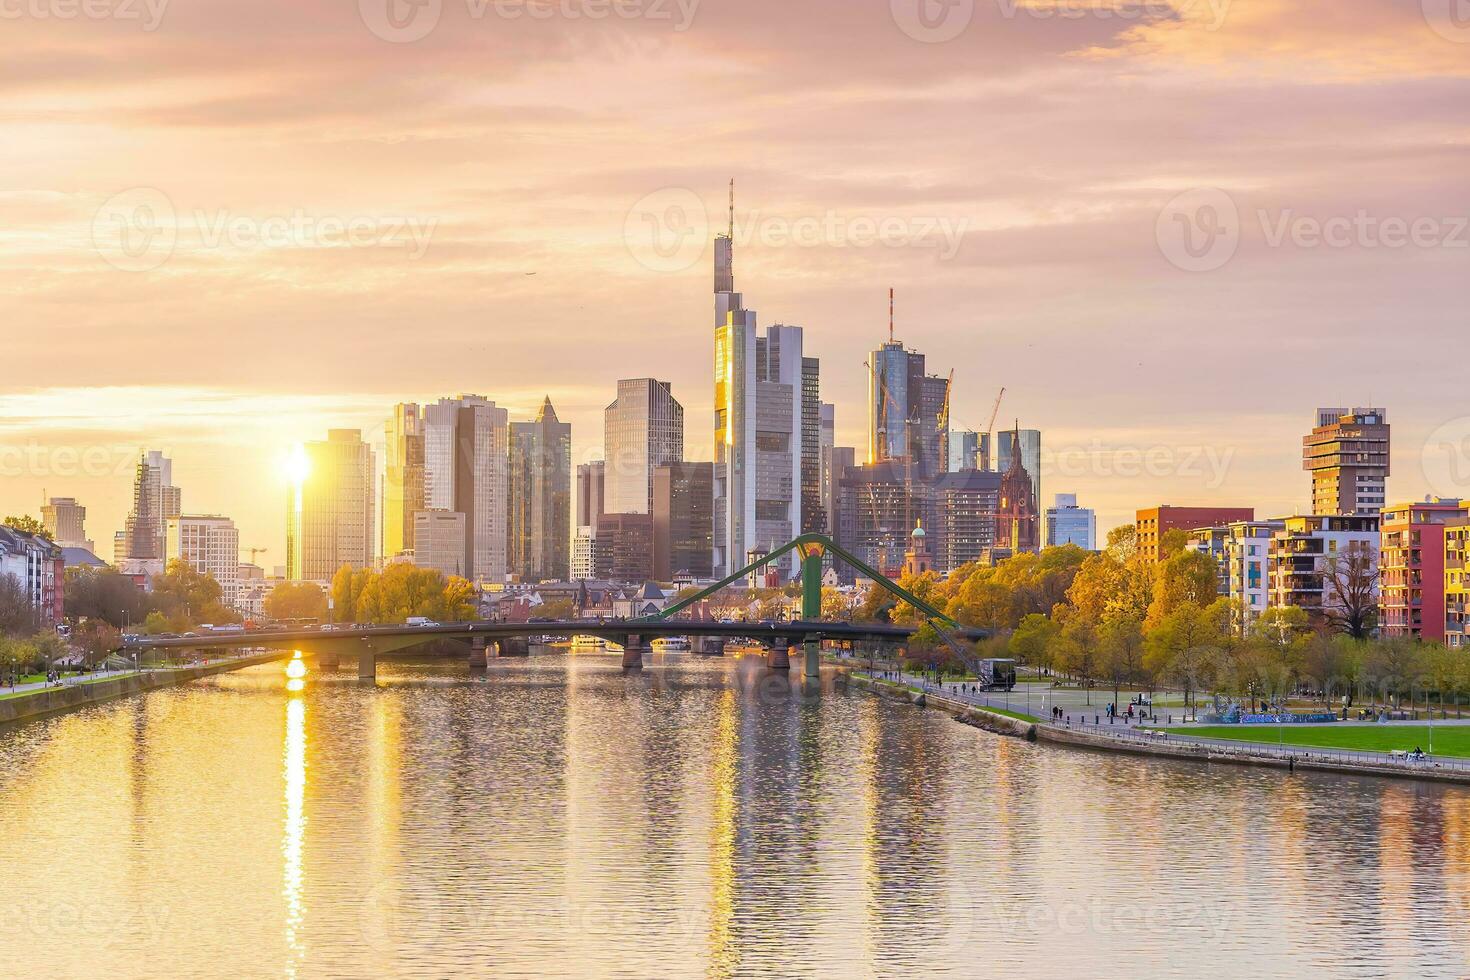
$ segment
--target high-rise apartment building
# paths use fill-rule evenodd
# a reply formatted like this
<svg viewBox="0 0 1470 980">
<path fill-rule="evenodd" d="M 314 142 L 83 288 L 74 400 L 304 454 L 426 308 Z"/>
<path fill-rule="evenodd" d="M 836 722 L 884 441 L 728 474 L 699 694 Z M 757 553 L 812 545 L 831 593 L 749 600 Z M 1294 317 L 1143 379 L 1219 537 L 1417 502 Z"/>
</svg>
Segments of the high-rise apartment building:
<svg viewBox="0 0 1470 980">
<path fill-rule="evenodd" d="M 1390 428 L 1382 408 L 1318 408 L 1316 426 L 1303 440 L 1303 468 L 1312 474 L 1313 492 L 1313 515 L 1376 515 L 1381 513 L 1386 497 L 1386 481 L 1390 471 Z"/>
<path fill-rule="evenodd" d="M 423 413 L 419 405 L 410 403 L 396 405 L 385 431 L 385 457 L 383 498 L 383 557 L 390 558 L 415 550 L 416 514 L 425 509 L 425 466 Z"/>
<path fill-rule="evenodd" d="M 375 555 L 375 455 L 370 445 L 362 440 L 360 430 L 330 429 L 325 441 L 306 442 L 302 447 L 303 469 L 288 495 L 287 576 L 294 581 L 329 582 L 342 565 L 360 568 L 373 566 Z"/>
<path fill-rule="evenodd" d="M 167 553 L 170 559 L 183 559 L 197 572 L 211 576 L 220 585 L 222 602 L 232 607 L 237 605 L 239 597 L 239 534 L 233 521 L 228 518 L 215 515 L 180 515 L 167 521 Z"/>
<path fill-rule="evenodd" d="M 604 447 L 605 511 L 611 513 L 650 514 L 654 470 L 657 466 L 683 461 L 684 437 L 683 408 L 673 396 L 668 382 L 645 378 L 618 381 L 617 399 L 605 409 Z"/>
<path fill-rule="evenodd" d="M 949 384 L 946 378 L 926 374 L 924 354 L 907 349 L 893 337 L 893 325 L 890 319 L 889 340 L 869 355 L 869 463 L 902 459 L 909 459 L 919 475 L 931 475 L 948 469 L 948 460 L 944 455 L 948 442 L 941 432 L 941 422 L 949 392 Z"/>
<path fill-rule="evenodd" d="M 1312 515 L 1285 518 L 1270 540 L 1268 606 L 1273 607 L 1296 607 L 1306 610 L 1316 627 L 1328 626 L 1329 614 L 1357 601 L 1362 597 L 1341 595 L 1333 579 L 1333 565 L 1338 562 L 1351 562 L 1354 552 L 1362 557 L 1357 560 L 1364 574 L 1357 586 L 1371 591 L 1373 603 L 1377 603 L 1377 595 L 1369 579 L 1378 562 L 1379 540 L 1379 518 L 1375 515 Z M 1344 564 L 1340 573 L 1345 582 L 1352 577 Z"/>
<path fill-rule="evenodd" d="M 168 519 L 181 516 L 181 490 L 173 484 L 171 459 L 156 451 L 149 451 L 141 457 L 135 472 L 133 506 L 125 523 L 123 547 L 129 560 L 160 563 L 166 560 L 166 528 Z"/>
<path fill-rule="evenodd" d="M 715 381 L 714 559 L 716 575 L 740 569 L 751 551 L 772 549 L 794 538 L 802 527 L 802 422 L 804 414 L 802 329 L 794 326 L 771 325 L 763 337 L 758 331 L 756 313 L 745 308 L 742 296 L 733 286 L 733 214 L 731 234 L 715 238 L 714 377 Z M 789 555 L 779 563 L 778 574 L 789 574 L 795 565 Z"/>
<path fill-rule="evenodd" d="M 85 528 L 86 508 L 78 503 L 75 498 L 52 498 L 41 508 L 42 520 L 44 525 L 58 545 L 64 548 L 83 548 L 89 551 L 94 551 L 93 542 L 86 539 Z"/>
<path fill-rule="evenodd" d="M 1470 522 L 1470 501 L 1439 499 L 1387 506 L 1382 511 L 1379 568 L 1380 609 L 1379 623 L 1381 634 L 1387 637 L 1410 638 L 1439 642 L 1446 641 L 1447 599 L 1445 585 L 1448 530 Z"/>
<path fill-rule="evenodd" d="M 571 425 L 559 421 L 548 395 L 534 421 L 512 423 L 510 439 L 508 548 L 510 571 L 528 581 L 567 580 L 570 571 L 571 517 Z"/>
<path fill-rule="evenodd" d="M 713 571 L 713 463 L 684 462 L 660 466 L 655 469 L 653 512 L 654 549 L 653 580 L 670 583 L 681 571 L 697 579 L 710 579 Z"/>
<path fill-rule="evenodd" d="M 1046 512 L 1046 545 L 1051 546 L 1074 544 L 1088 551 L 1096 550 L 1096 518 L 1094 510 L 1078 507 L 1076 494 L 1055 494 L 1054 505 Z"/>
</svg>

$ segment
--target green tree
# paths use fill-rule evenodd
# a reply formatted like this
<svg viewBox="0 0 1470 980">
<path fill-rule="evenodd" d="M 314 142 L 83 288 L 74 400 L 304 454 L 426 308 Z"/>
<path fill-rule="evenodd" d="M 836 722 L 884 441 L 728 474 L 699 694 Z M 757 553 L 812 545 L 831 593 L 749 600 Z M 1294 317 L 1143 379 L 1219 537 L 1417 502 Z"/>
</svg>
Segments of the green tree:
<svg viewBox="0 0 1470 980">
<path fill-rule="evenodd" d="M 274 587 L 264 600 L 263 609 L 265 616 L 272 621 L 297 620 L 314 620 L 319 622 L 326 618 L 329 600 L 320 587 L 311 582 L 281 582 Z"/>
<path fill-rule="evenodd" d="M 177 558 L 168 562 L 164 574 L 153 577 L 153 600 L 159 611 L 166 615 L 173 624 L 183 623 L 189 626 L 207 623 L 213 624 L 238 622 L 241 617 L 221 602 L 222 591 L 220 585 L 212 576 L 197 570 L 186 560 Z"/>
<path fill-rule="evenodd" d="M 55 540 L 52 533 L 46 528 L 41 520 L 29 515 L 7 516 L 2 523 L 12 529 L 37 536 L 49 541 Z"/>
<path fill-rule="evenodd" d="M 334 622 L 341 623 L 352 623 L 358 621 L 358 603 L 363 592 L 378 574 L 367 568 L 354 569 L 352 566 L 344 564 L 336 571 L 331 586 L 331 615 Z"/>
<path fill-rule="evenodd" d="M 1019 661 L 1037 667 L 1054 667 L 1052 649 L 1059 639 L 1061 628 L 1051 617 L 1034 612 L 1026 616 L 1011 635 L 1008 642 L 1008 652 Z"/>
</svg>

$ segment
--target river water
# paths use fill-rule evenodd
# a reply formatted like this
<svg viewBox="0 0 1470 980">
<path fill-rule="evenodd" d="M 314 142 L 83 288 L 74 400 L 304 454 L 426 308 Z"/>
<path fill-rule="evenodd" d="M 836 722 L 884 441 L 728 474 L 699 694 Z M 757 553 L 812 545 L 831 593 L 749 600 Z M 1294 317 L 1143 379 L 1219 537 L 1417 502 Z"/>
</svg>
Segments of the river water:
<svg viewBox="0 0 1470 980">
<path fill-rule="evenodd" d="M 280 664 L 260 667 L 0 731 L 0 977 L 733 976 L 976 976 L 1101 977 L 1461 976 L 1470 973 L 1470 791 L 1398 781 L 1149 760 L 1022 743 L 825 680 L 820 691 L 769 673 L 757 659 L 707 661 L 669 654 L 629 677 L 614 658 L 546 656 L 497 663 L 481 674 L 445 661 L 380 662 L 377 687 L 361 686 L 346 668 L 290 685 Z"/>
</svg>

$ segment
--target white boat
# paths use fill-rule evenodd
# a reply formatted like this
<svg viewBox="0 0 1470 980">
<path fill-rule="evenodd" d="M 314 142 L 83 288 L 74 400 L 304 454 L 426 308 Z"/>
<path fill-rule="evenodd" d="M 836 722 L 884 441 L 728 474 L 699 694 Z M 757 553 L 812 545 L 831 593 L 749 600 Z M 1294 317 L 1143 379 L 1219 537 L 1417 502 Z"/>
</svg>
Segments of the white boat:
<svg viewBox="0 0 1470 980">
<path fill-rule="evenodd" d="M 663 653 L 670 652 L 688 652 L 691 648 L 691 644 L 688 638 L 684 636 L 657 637 L 652 641 L 651 646 L 654 651 Z"/>
<path fill-rule="evenodd" d="M 607 649 L 607 643 L 603 638 L 587 635 L 575 635 L 571 641 L 571 653 L 585 653 L 602 652 Z"/>
</svg>

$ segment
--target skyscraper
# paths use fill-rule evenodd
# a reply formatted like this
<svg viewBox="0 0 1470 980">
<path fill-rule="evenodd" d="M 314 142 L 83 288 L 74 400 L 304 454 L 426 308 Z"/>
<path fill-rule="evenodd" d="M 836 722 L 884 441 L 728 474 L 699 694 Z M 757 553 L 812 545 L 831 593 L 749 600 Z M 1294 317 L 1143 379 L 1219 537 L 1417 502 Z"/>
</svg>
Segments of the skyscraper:
<svg viewBox="0 0 1470 980">
<path fill-rule="evenodd" d="M 619 380 L 617 398 L 605 410 L 604 448 L 605 452 L 605 509 L 607 513 L 651 513 L 653 471 L 658 465 L 683 461 L 684 425 L 682 406 L 672 397 L 670 383 L 649 378 Z"/>
<path fill-rule="evenodd" d="M 93 543 L 85 538 L 85 527 L 86 509 L 74 498 L 50 498 L 49 502 L 41 508 L 43 524 L 52 535 L 55 542 L 62 547 L 75 547 L 84 548 L 89 551 L 94 551 Z"/>
<path fill-rule="evenodd" d="M 571 425 L 560 422 L 548 395 L 535 421 L 511 423 L 510 484 L 508 529 L 510 570 L 528 580 L 568 579 L 570 570 L 571 518 Z"/>
<path fill-rule="evenodd" d="M 362 440 L 360 430 L 330 429 L 326 440 L 305 443 L 302 448 L 302 468 L 288 498 L 287 576 L 294 581 L 328 582 L 343 564 L 356 568 L 372 566 L 375 555 L 375 458 L 371 447 Z"/>
<path fill-rule="evenodd" d="M 163 562 L 166 557 L 166 521 L 179 516 L 181 509 L 181 490 L 172 484 L 172 460 L 157 451 L 149 451 L 140 458 L 135 475 L 133 507 L 125 523 L 124 544 L 128 560 Z"/>
<path fill-rule="evenodd" d="M 228 518 L 215 515 L 183 515 L 167 520 L 167 553 L 171 559 L 183 559 L 197 572 L 211 576 L 220 586 L 222 603 L 231 606 L 237 605 L 239 589 L 239 535 L 233 521 Z"/>
<path fill-rule="evenodd" d="M 733 257 L 733 198 L 730 233 L 715 238 L 714 370 L 715 374 L 714 564 L 716 574 L 732 572 L 743 566 L 750 551 L 781 545 L 795 536 L 801 527 L 803 384 L 802 329 L 794 326 L 773 325 L 761 337 L 755 312 L 745 309 L 742 295 L 734 290 Z M 793 566 L 789 556 L 780 563 L 780 573 L 789 573 Z"/>
<path fill-rule="evenodd" d="M 709 463 L 686 462 L 660 466 L 655 470 L 653 512 L 654 548 L 653 579 L 669 583 L 679 572 L 686 572 L 696 578 L 704 579 L 712 576 L 713 528 L 711 507 L 713 498 L 713 465 Z"/>
<path fill-rule="evenodd" d="M 1053 506 L 1046 511 L 1046 546 L 1057 546 L 1067 544 L 1075 544 L 1087 551 L 1096 550 L 1096 517 L 1092 509 L 1078 507 L 1076 494 L 1056 494 Z"/>
<path fill-rule="evenodd" d="M 479 584 L 503 584 L 507 571 L 508 462 L 509 439 L 508 412 L 481 396 L 465 395 L 456 400 L 454 491 L 454 510 L 465 515 L 466 551 L 466 577 Z"/>
<path fill-rule="evenodd" d="M 924 354 L 906 349 L 902 343 L 894 339 L 890 297 L 889 340 L 869 355 L 869 464 L 890 460 L 908 459 L 918 474 L 928 476 L 947 470 L 948 461 L 943 456 L 947 443 L 940 431 L 949 389 L 947 378 L 926 375 Z"/>
<path fill-rule="evenodd" d="M 1313 515 L 1379 515 L 1386 498 L 1386 480 L 1390 473 L 1390 427 L 1382 408 L 1318 408 L 1316 427 L 1303 440 L 1303 468 L 1313 475 Z"/>
<path fill-rule="evenodd" d="M 595 529 L 599 517 L 606 512 L 605 501 L 605 462 L 600 460 L 584 464 L 579 464 L 577 468 L 577 486 L 576 501 L 577 513 L 576 526 Z"/>
<path fill-rule="evenodd" d="M 821 469 L 824 434 L 831 435 L 832 428 L 824 429 L 823 410 L 834 406 L 823 405 L 820 399 L 820 363 L 818 358 L 802 357 L 802 372 L 801 461 L 801 533 L 825 531 L 826 522 L 822 491 Z"/>
<path fill-rule="evenodd" d="M 416 514 L 425 509 L 424 431 L 422 410 L 418 404 L 407 403 L 397 405 L 385 431 L 385 460 L 383 496 L 383 557 L 390 558 L 415 549 Z"/>
</svg>

